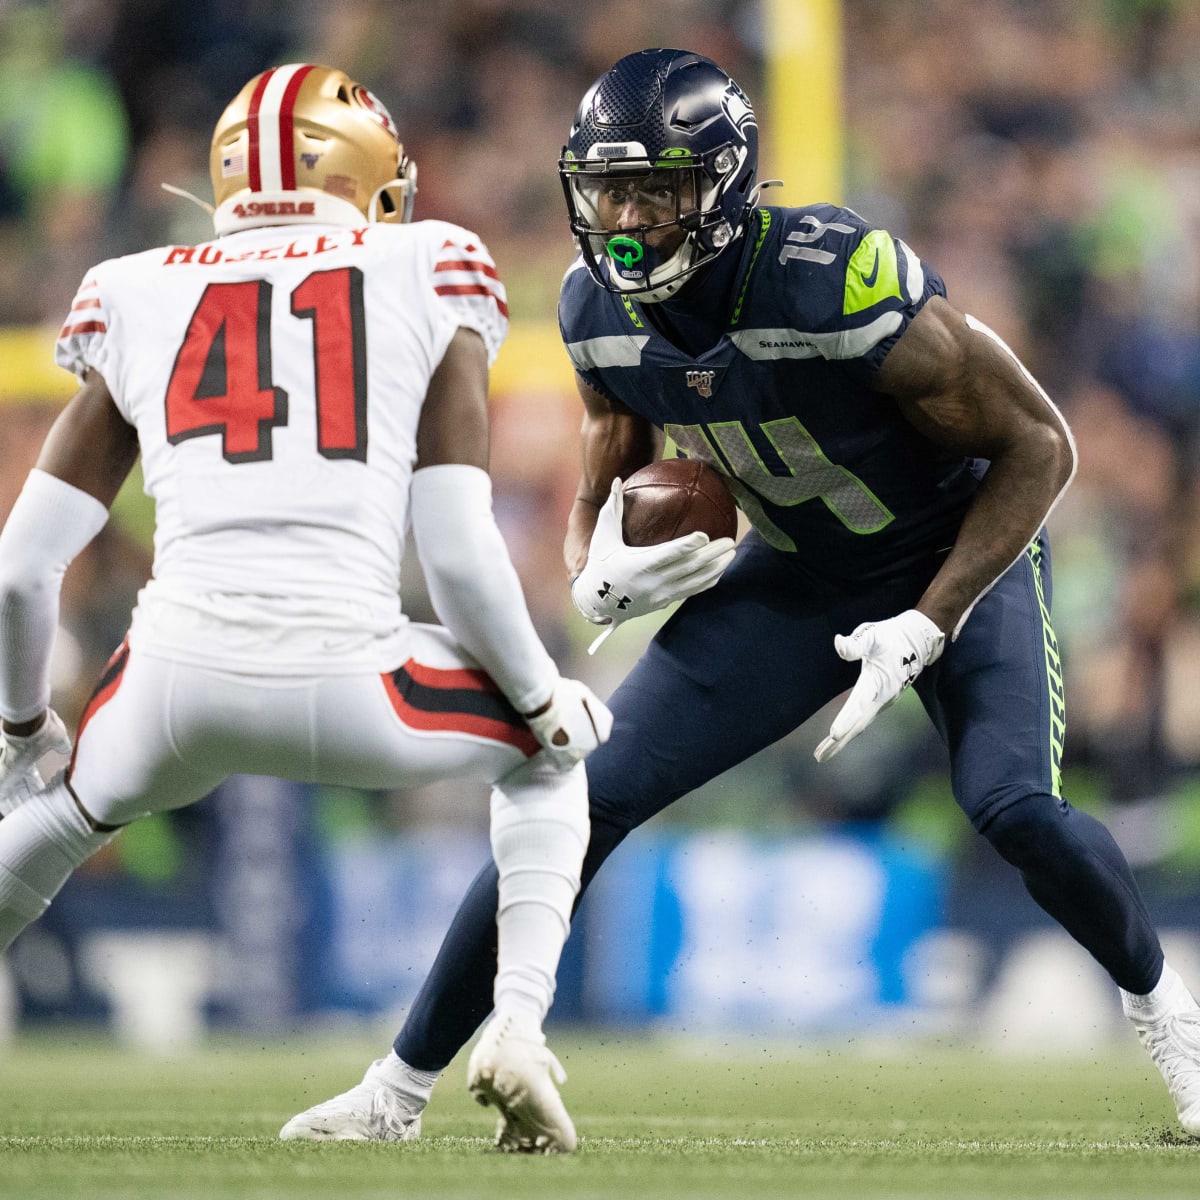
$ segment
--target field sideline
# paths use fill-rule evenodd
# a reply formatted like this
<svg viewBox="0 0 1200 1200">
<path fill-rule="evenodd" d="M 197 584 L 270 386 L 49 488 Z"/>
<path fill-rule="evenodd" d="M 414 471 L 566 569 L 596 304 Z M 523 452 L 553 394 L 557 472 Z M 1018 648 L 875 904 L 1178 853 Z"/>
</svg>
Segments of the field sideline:
<svg viewBox="0 0 1200 1200">
<path fill-rule="evenodd" d="M 838 1196 L 874 1197 L 1194 1197 L 1200 1193 L 1200 1145 L 1177 1135 L 1165 1088 L 1135 1045 L 1097 1057 L 1021 1061 L 994 1057 L 978 1049 L 919 1044 L 833 1044 L 801 1053 L 773 1042 L 722 1042 L 588 1035 L 559 1028 L 552 1040 L 572 1078 L 564 1092 L 583 1139 L 577 1156 L 551 1160 L 504 1156 L 489 1150 L 493 1117 L 466 1096 L 462 1055 L 438 1086 L 420 1142 L 402 1146 L 284 1144 L 274 1138 L 279 1126 L 298 1109 L 354 1083 L 379 1044 L 323 1037 L 307 1044 L 221 1041 L 189 1057 L 158 1059 L 133 1055 L 93 1033 L 22 1039 L 0 1048 L 0 1196 L 7 1200 L 137 1200 L 154 1196 L 182 1200 L 439 1197 L 753 1197 Z"/>
</svg>

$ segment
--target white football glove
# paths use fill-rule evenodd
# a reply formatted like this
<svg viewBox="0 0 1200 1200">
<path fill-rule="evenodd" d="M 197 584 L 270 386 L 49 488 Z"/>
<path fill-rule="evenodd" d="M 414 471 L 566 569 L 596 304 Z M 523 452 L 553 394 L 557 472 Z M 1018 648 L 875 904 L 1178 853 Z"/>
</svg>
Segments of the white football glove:
<svg viewBox="0 0 1200 1200">
<path fill-rule="evenodd" d="M 901 693 L 915 681 L 921 671 L 939 658 L 944 648 L 945 636 L 933 622 L 917 610 L 911 609 L 887 620 L 860 624 L 849 636 L 835 635 L 835 650 L 845 662 L 862 661 L 861 673 L 849 697 L 833 722 L 829 734 L 815 750 L 814 756 L 819 763 L 833 756 L 870 724 L 877 714 L 894 702 Z"/>
<path fill-rule="evenodd" d="M 556 684 L 550 701 L 540 709 L 525 715 L 525 719 L 549 760 L 562 769 L 571 767 L 609 739 L 614 719 L 607 706 L 583 682 L 561 676 Z"/>
<path fill-rule="evenodd" d="M 38 766 L 39 762 L 48 755 L 54 754 L 53 770 L 57 771 L 69 758 L 72 748 L 70 738 L 64 723 L 52 709 L 47 709 L 46 719 L 40 728 L 31 735 L 20 737 L 0 732 L 0 817 L 6 816 L 42 789 L 46 782 Z"/>
<path fill-rule="evenodd" d="M 601 509 L 591 540 L 586 565 L 570 586 L 575 607 L 590 623 L 613 626 L 659 609 L 712 587 L 733 559 L 736 547 L 733 538 L 710 540 L 707 534 L 698 531 L 657 545 L 641 547 L 627 546 L 622 534 L 623 496 L 621 479 L 614 479 L 610 496 Z"/>
</svg>

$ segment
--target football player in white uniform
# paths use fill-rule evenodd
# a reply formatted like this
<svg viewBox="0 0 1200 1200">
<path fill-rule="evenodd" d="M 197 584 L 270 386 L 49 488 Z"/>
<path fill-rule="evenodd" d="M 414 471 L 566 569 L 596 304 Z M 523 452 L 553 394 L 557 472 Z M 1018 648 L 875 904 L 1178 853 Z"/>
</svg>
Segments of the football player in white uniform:
<svg viewBox="0 0 1200 1200">
<path fill-rule="evenodd" d="M 99 264 L 84 278 L 58 342 L 57 358 L 82 384 L 55 424 L 0 536 L 0 949 L 43 912 L 74 869 L 136 818 L 195 802 L 235 772 L 382 789 L 458 776 L 492 782 L 491 841 L 501 880 L 495 1010 L 468 1065 L 471 1092 L 500 1109 L 510 1149 L 571 1151 L 576 1135 L 555 1086 L 563 1075 L 542 1034 L 589 831 L 583 757 L 609 735 L 609 710 L 580 682 L 562 678 L 539 640 L 492 512 L 488 462 L 487 372 L 508 327 L 504 288 L 478 236 L 444 221 L 410 222 L 416 174 L 384 105 L 337 69 L 295 63 L 252 78 L 219 119 L 211 147 L 216 239 L 200 246 L 167 246 Z M 109 506 L 139 455 L 157 517 L 153 576 L 139 596 L 129 632 L 82 714 L 70 763 L 44 786 L 38 765 L 70 743 L 49 702 L 49 664 L 64 570 L 106 522 Z M 431 1086 L 391 1053 L 345 1095 L 292 1119 L 281 1137 L 408 1140 Z M 409 525 L 442 626 L 411 624 L 399 609 L 399 570 Z M 341 1106 L 335 1130 L 324 1117 L 330 1103 Z"/>
</svg>

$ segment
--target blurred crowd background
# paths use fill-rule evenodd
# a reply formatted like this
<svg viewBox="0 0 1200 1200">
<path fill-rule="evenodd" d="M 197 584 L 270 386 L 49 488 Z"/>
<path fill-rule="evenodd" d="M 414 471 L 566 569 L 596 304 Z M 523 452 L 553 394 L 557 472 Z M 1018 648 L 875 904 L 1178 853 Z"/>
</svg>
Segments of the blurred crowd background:
<svg viewBox="0 0 1200 1200">
<path fill-rule="evenodd" d="M 1066 414 L 1080 447 L 1080 473 L 1054 516 L 1054 613 L 1069 691 L 1064 791 L 1075 802 L 1107 817 L 1158 904 L 1191 897 L 1200 860 L 1200 152 L 1200 4 L 1184 0 L 843 0 L 845 180 L 839 197 L 770 192 L 771 204 L 837 199 L 903 238 L 944 275 L 952 302 L 985 321 L 1011 344 Z M 197 242 L 211 236 L 205 213 L 159 188 L 164 180 L 208 198 L 207 141 L 220 110 L 252 74 L 274 63 L 312 59 L 341 66 L 387 103 L 420 170 L 417 215 L 461 222 L 485 238 L 507 286 L 514 324 L 553 322 L 559 280 L 572 255 L 555 163 L 577 103 L 588 84 L 622 54 L 650 45 L 681 45 L 713 56 L 756 102 L 769 176 L 772 143 L 805 137 L 805 112 L 772 111 L 765 101 L 770 25 L 754 0 L 596 0 L 579 6 L 555 0 L 188 0 L 0 0 L 0 327 L 57 327 L 85 270 L 96 260 L 166 242 Z M 677 807 L 663 824 L 787 831 L 855 827 L 885 829 L 948 864 L 950 916 L 970 925 L 996 862 L 952 805 L 942 751 L 915 705 L 899 705 L 834 762 L 818 770 L 810 756 L 829 714 Z M 572 612 L 560 560 L 561 531 L 576 479 L 579 404 L 569 390 L 523 389 L 518 379 L 495 396 L 494 461 L 498 510 L 543 635 L 566 669 L 609 691 L 635 658 L 647 631 L 625 628 L 592 660 L 583 652 L 592 632 Z M 112 523 L 68 576 L 57 674 L 59 711 L 76 718 L 148 570 L 148 543 L 136 519 Z M 484 798 L 457 788 L 431 794 L 323 797 L 324 826 L 399 829 L 450 821 L 486 826 Z M 204 826 L 203 810 L 165 819 L 155 834 L 120 839 L 96 871 L 131 872 L 150 882 L 187 870 L 182 847 Z M 0 518 L 7 511 L 56 407 L 30 394 L 0 404 Z M 418 576 L 405 580 L 409 611 L 428 616 Z"/>
</svg>

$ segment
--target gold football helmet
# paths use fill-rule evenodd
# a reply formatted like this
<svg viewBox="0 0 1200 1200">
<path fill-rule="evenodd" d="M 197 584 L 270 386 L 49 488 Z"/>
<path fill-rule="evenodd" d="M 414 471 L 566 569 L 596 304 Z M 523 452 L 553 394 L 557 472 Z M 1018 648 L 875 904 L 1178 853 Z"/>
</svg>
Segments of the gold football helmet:
<svg viewBox="0 0 1200 1200">
<path fill-rule="evenodd" d="M 214 222 L 218 235 L 260 225 L 323 222 L 353 224 L 363 221 L 406 222 L 411 219 L 416 187 L 416 166 L 405 155 L 395 124 L 386 108 L 372 93 L 339 70 L 320 65 L 292 64 L 269 69 L 250 80 L 230 103 L 216 125 L 210 150 L 210 170 L 216 204 Z"/>
</svg>

